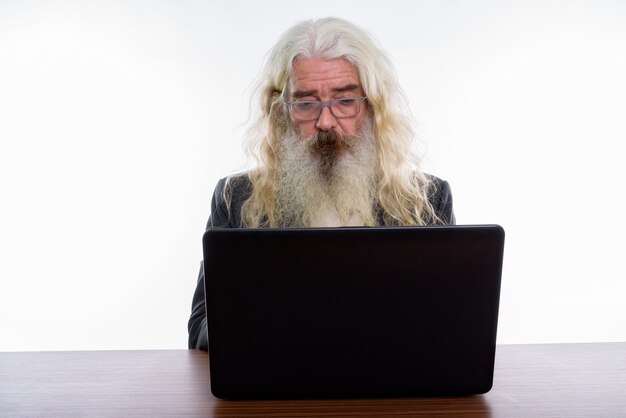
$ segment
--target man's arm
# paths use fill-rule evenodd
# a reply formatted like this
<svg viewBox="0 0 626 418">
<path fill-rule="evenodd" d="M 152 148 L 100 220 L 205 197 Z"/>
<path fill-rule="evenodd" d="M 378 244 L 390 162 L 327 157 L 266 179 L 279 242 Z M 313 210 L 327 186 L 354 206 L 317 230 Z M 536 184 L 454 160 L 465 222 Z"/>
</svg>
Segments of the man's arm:
<svg viewBox="0 0 626 418">
<path fill-rule="evenodd" d="M 204 279 L 204 270 L 203 265 L 201 265 L 196 288 L 193 296 L 192 305 L 192 310 L 190 318 L 188 322 L 188 331 L 189 335 L 188 344 L 188 349 L 197 349 L 208 350 L 208 340 L 206 318 Z"/>
<path fill-rule="evenodd" d="M 451 190 L 448 182 L 444 180 L 442 184 L 440 205 L 438 209 L 439 216 L 444 222 L 444 223 L 452 225 L 456 224 L 456 221 L 453 208 L 453 200 Z"/>
<path fill-rule="evenodd" d="M 218 183 L 214 191 L 211 203 L 211 214 L 207 223 L 206 229 L 215 228 L 237 228 L 241 227 L 240 210 L 242 202 L 246 199 L 250 191 L 250 184 L 247 176 L 242 176 L 235 179 L 229 187 L 232 187 L 230 200 L 231 208 L 229 212 L 227 203 L 224 198 L 224 189 L 226 185 L 226 179 L 222 178 Z M 199 273 L 196 288 L 193 296 L 191 314 L 188 323 L 188 332 L 189 334 L 188 345 L 189 349 L 197 349 L 208 350 L 207 320 L 206 315 L 205 280 L 203 264 L 202 262 Z"/>
<path fill-rule="evenodd" d="M 441 221 L 437 223 L 453 225 L 456 224 L 456 221 L 453 208 L 453 200 L 450 186 L 448 182 L 437 177 L 430 175 L 431 183 L 431 191 L 429 194 L 429 200 L 437 216 Z"/>
</svg>

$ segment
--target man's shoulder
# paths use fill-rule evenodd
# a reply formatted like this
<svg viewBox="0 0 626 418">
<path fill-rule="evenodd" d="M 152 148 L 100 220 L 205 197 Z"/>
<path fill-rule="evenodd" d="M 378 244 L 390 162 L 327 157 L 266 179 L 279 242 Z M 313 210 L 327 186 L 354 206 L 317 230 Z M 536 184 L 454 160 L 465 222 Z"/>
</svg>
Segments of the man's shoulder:
<svg viewBox="0 0 626 418">
<path fill-rule="evenodd" d="M 249 177 L 246 173 L 240 173 L 227 176 L 219 179 L 213 193 L 213 197 L 211 205 L 211 214 L 206 228 L 223 227 L 239 227 L 241 223 L 240 212 L 242 206 L 246 199 L 250 196 L 252 188 L 252 184 Z"/>
<path fill-rule="evenodd" d="M 227 195 L 229 194 L 235 196 L 243 194 L 249 194 L 251 189 L 252 185 L 250 178 L 247 172 L 242 172 L 223 177 L 219 179 L 215 188 L 215 194 L 220 196 L 224 195 L 225 190 Z"/>
<path fill-rule="evenodd" d="M 429 196 L 437 195 L 443 192 L 449 192 L 450 187 L 448 181 L 445 180 L 439 177 L 429 173 L 424 173 L 428 181 L 428 192 Z"/>
</svg>

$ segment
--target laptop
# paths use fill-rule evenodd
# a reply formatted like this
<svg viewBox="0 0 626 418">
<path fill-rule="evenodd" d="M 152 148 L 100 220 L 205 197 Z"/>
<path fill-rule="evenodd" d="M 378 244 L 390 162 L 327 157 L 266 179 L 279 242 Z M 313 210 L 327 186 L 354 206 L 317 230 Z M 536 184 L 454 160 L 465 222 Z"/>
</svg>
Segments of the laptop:
<svg viewBox="0 0 626 418">
<path fill-rule="evenodd" d="M 486 393 L 491 389 L 493 381 L 504 237 L 504 229 L 498 225 L 459 225 L 455 226 L 310 228 L 294 229 L 210 229 L 203 235 L 203 243 L 211 392 L 222 399 L 299 399 L 428 396 L 454 396 Z"/>
</svg>

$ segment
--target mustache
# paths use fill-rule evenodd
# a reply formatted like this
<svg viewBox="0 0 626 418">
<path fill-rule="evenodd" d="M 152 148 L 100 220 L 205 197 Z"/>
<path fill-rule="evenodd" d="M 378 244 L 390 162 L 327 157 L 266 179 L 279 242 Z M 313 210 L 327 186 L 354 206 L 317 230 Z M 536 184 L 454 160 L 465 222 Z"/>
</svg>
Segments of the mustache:
<svg viewBox="0 0 626 418">
<path fill-rule="evenodd" d="M 312 138 L 308 142 L 308 148 L 311 153 L 319 155 L 323 157 L 330 158 L 335 157 L 343 152 L 352 148 L 355 141 L 355 138 L 351 136 L 343 136 L 334 130 L 332 131 L 325 131 L 319 132 Z"/>
</svg>

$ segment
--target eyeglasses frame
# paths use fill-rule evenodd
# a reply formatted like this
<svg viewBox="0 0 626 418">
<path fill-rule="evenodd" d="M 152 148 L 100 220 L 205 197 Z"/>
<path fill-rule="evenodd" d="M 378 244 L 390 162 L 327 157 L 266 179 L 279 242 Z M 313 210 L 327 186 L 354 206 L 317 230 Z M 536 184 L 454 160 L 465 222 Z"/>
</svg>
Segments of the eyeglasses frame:
<svg viewBox="0 0 626 418">
<path fill-rule="evenodd" d="M 324 108 L 328 107 L 333 117 L 337 119 L 347 119 L 352 118 L 356 116 L 360 113 L 362 102 L 367 99 L 367 96 L 357 96 L 351 97 L 336 98 L 325 101 L 315 100 L 291 101 L 289 102 L 285 101 L 284 103 L 287 107 L 291 114 L 291 105 L 298 103 L 319 103 L 320 107 L 318 115 L 314 118 L 308 119 L 295 118 L 292 113 L 292 117 L 300 121 L 306 121 L 317 120 L 321 115 Z M 354 115 L 348 116 L 337 116 L 333 111 L 332 105 L 337 102 L 341 102 L 343 100 L 357 100 L 359 106 L 357 111 Z"/>
</svg>

